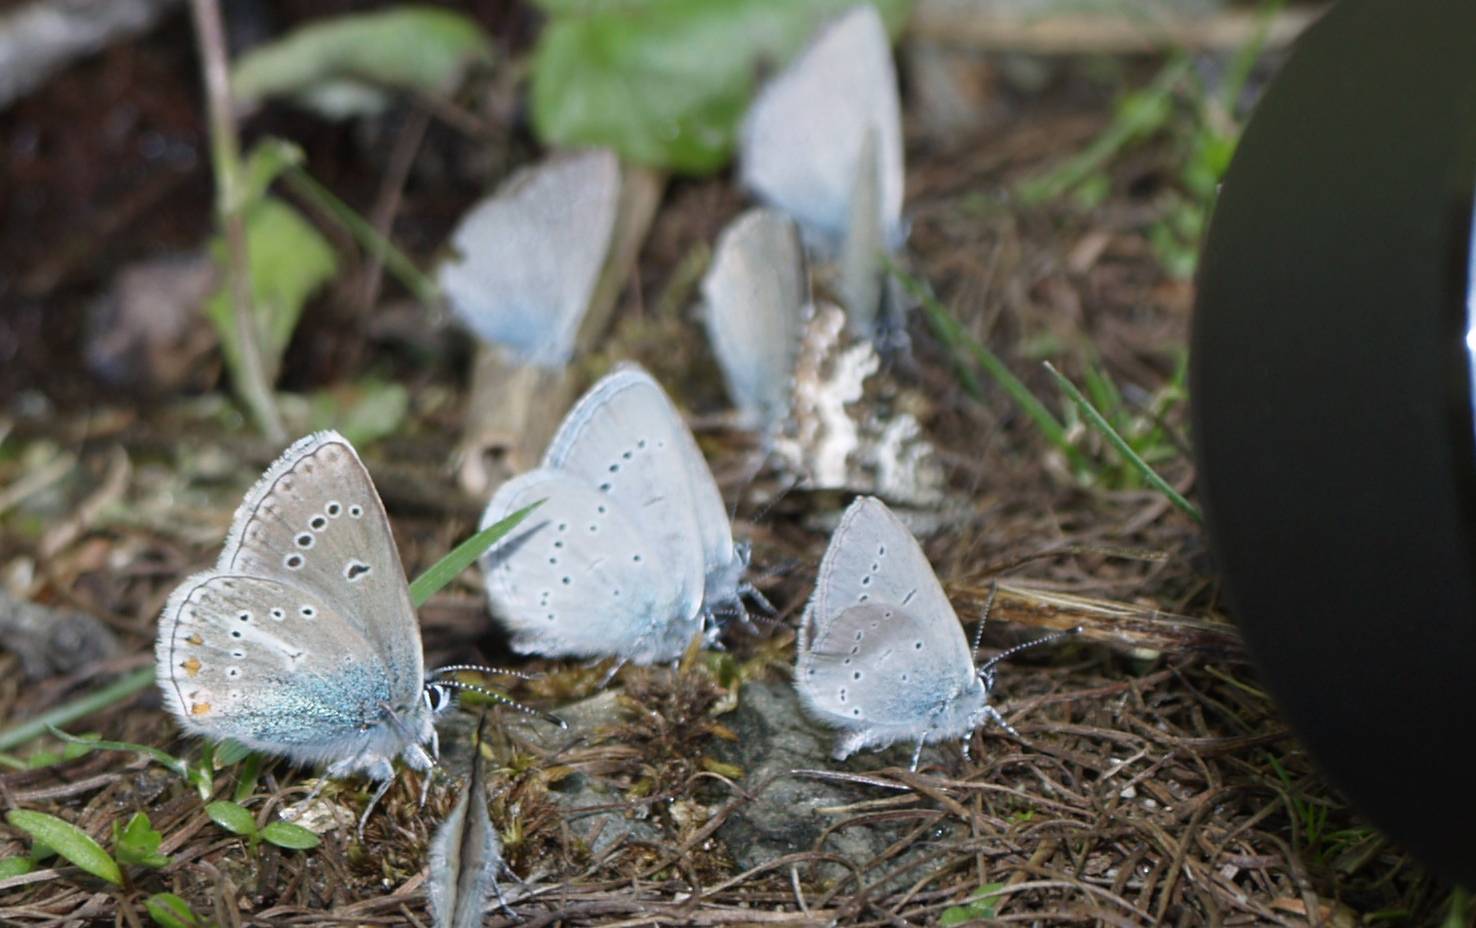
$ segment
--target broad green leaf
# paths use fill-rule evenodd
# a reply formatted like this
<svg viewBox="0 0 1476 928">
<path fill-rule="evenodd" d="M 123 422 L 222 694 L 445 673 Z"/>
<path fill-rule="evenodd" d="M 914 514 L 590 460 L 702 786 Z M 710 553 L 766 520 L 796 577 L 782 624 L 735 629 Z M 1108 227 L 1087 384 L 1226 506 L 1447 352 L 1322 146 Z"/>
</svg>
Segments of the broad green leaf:
<svg viewBox="0 0 1476 928">
<path fill-rule="evenodd" d="M 234 834 L 254 838 L 258 831 L 254 818 L 249 811 L 237 803 L 228 801 L 214 801 L 205 806 L 206 813 L 217 825 Z"/>
<path fill-rule="evenodd" d="M 331 119 L 377 114 L 388 104 L 387 89 L 446 95 L 455 90 L 469 64 L 491 61 L 494 48 L 475 21 L 448 9 L 407 5 L 374 12 L 344 15 L 313 22 L 272 43 L 258 47 L 241 56 L 233 70 L 232 83 L 238 100 L 251 104 L 275 96 L 287 96 Z"/>
<path fill-rule="evenodd" d="M 182 898 L 172 893 L 162 892 L 150 896 L 145 902 L 146 910 L 154 922 L 164 928 L 199 928 L 203 924 Z"/>
<path fill-rule="evenodd" d="M 1003 883 L 990 883 L 979 887 L 964 905 L 947 907 L 940 915 L 939 924 L 943 926 L 952 926 L 996 917 L 999 900 L 996 894 L 1005 887 Z"/>
<path fill-rule="evenodd" d="M 539 500 L 473 535 L 434 564 L 409 585 L 412 601 L 417 608 L 469 566 L 488 549 L 516 526 L 530 513 L 543 503 Z"/>
<path fill-rule="evenodd" d="M 289 849 L 310 849 L 318 846 L 319 840 L 318 836 L 306 828 L 289 822 L 278 820 L 269 823 L 260 831 L 260 837 L 277 846 Z"/>
<path fill-rule="evenodd" d="M 819 25 L 861 0 L 611 0 L 540 0 L 552 16 L 535 51 L 531 94 L 533 123 L 541 137 L 552 146 L 609 146 L 630 161 L 692 173 L 710 172 L 722 166 L 732 148 L 741 119 L 755 88 L 755 76 L 789 59 L 804 46 Z M 899 29 L 910 7 L 910 0 L 873 0 L 892 30 Z"/>
<path fill-rule="evenodd" d="M 134 865 L 158 868 L 169 864 L 169 857 L 157 853 L 162 841 L 162 834 L 152 828 L 147 815 L 142 812 L 136 812 L 125 825 L 115 818 L 113 823 L 114 841 L 114 852 L 119 863 L 126 866 Z"/>
<path fill-rule="evenodd" d="M 14 856 L 0 859 L 0 880 L 22 875 L 31 872 L 36 864 L 28 857 Z"/>
<path fill-rule="evenodd" d="M 259 335 L 258 344 L 266 370 L 274 375 L 307 299 L 336 273 L 337 261 L 331 245 L 293 208 L 276 198 L 266 197 L 246 211 L 246 221 L 252 301 Z M 218 331 L 227 364 L 233 372 L 241 370 L 232 300 L 224 284 L 207 302 L 206 312 Z M 218 263 L 226 261 L 225 243 L 217 238 L 211 247 Z"/>
<path fill-rule="evenodd" d="M 67 860 L 85 871 L 116 885 L 122 885 L 122 873 L 116 862 L 94 839 L 72 824 L 49 814 L 28 810 L 17 809 L 6 813 L 6 820 L 13 826 L 28 833 L 32 838 L 43 843 Z"/>
</svg>

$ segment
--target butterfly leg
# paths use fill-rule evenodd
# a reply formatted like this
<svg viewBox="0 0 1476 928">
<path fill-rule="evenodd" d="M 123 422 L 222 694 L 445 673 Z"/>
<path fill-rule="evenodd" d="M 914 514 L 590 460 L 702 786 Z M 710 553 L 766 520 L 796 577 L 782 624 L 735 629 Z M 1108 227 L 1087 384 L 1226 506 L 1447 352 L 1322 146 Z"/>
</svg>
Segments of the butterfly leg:
<svg viewBox="0 0 1476 928">
<path fill-rule="evenodd" d="M 972 732 L 962 740 L 960 745 L 962 754 L 965 762 L 971 762 L 971 746 Z"/>
<path fill-rule="evenodd" d="M 921 753 L 924 745 L 925 737 L 919 735 L 913 752 L 909 769 L 914 772 L 918 769 Z"/>
<path fill-rule="evenodd" d="M 762 592 L 752 582 L 745 581 L 740 584 L 737 592 L 740 597 L 750 600 L 763 612 L 769 616 L 777 615 L 777 610 Z"/>
<path fill-rule="evenodd" d="M 986 706 L 985 710 L 989 717 L 1007 732 L 1017 738 L 1022 738 L 1019 732 L 1005 720 L 1003 716 L 992 706 Z"/>
<path fill-rule="evenodd" d="M 361 844 L 364 839 L 364 833 L 367 822 L 374 809 L 393 783 L 395 776 L 393 766 L 388 759 L 380 758 L 367 768 L 364 772 L 368 778 L 378 781 L 379 785 L 371 797 L 359 819 L 357 830 L 357 834 Z"/>
</svg>

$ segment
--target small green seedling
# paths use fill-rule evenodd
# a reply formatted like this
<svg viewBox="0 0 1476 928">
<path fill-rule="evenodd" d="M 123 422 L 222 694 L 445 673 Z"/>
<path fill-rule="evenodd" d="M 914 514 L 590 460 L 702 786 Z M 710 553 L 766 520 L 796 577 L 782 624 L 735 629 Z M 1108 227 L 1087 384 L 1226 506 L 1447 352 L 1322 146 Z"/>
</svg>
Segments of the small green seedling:
<svg viewBox="0 0 1476 928">
<path fill-rule="evenodd" d="M 198 918 L 185 900 L 172 893 L 162 892 L 150 896 L 145 902 L 145 908 L 152 920 L 163 928 L 203 928 L 207 924 Z"/>
<path fill-rule="evenodd" d="M 1004 883 L 990 883 L 979 886 L 964 904 L 947 908 L 940 915 L 939 924 L 943 926 L 953 926 L 996 917 L 999 900 L 998 893 L 1005 887 Z"/>
<path fill-rule="evenodd" d="M 169 857 L 158 852 L 163 840 L 162 834 L 153 829 L 147 815 L 141 811 L 135 813 L 126 824 L 117 819 L 113 821 L 114 851 L 118 863 L 124 866 L 139 866 L 157 869 L 166 866 L 170 861 Z"/>
<path fill-rule="evenodd" d="M 0 880 L 8 879 L 16 876 L 20 876 L 30 872 L 34 869 L 35 863 L 32 858 L 23 856 L 0 858 Z"/>
<path fill-rule="evenodd" d="M 123 885 L 123 873 L 115 860 L 88 834 L 70 823 L 49 814 L 30 810 L 16 809 L 6 813 L 6 822 L 31 836 L 34 841 L 40 842 L 74 865 L 89 873 L 117 886 Z"/>
<path fill-rule="evenodd" d="M 251 812 L 236 802 L 228 801 L 215 801 L 205 807 L 208 816 L 218 825 L 227 831 L 247 839 L 250 847 L 254 849 L 261 840 L 286 849 L 300 850 L 313 848 L 319 845 L 319 838 L 311 831 L 293 823 L 277 820 L 259 829 Z"/>
</svg>

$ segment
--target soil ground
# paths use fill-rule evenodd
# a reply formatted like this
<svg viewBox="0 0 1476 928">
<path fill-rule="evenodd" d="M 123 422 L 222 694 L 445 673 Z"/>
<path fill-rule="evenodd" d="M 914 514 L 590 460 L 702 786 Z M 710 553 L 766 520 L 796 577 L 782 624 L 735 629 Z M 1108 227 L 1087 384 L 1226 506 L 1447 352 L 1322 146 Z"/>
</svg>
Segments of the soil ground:
<svg viewBox="0 0 1476 928">
<path fill-rule="evenodd" d="M 512 724 L 496 742 L 494 814 L 512 870 L 531 881 L 516 909 L 528 924 L 937 923 L 982 885 L 1004 884 L 993 917 L 1031 924 L 1434 924 L 1444 916 L 1451 891 L 1377 834 L 1320 778 L 1233 645 L 1216 653 L 1136 650 L 1095 637 L 1005 666 L 996 698 L 1023 738 L 978 732 L 970 755 L 932 751 L 916 775 L 899 754 L 862 754 L 832 769 L 850 773 L 851 804 L 835 813 L 835 832 L 884 822 L 904 836 L 846 877 L 827 870 L 827 837 L 774 865 L 740 870 L 716 831 L 757 786 L 715 760 L 732 731 L 725 714 L 744 681 L 787 681 L 794 627 L 841 498 L 796 492 L 770 507 L 777 480 L 744 477 L 749 441 L 717 425 L 698 430 L 779 619 L 756 636 L 731 635 L 725 657 L 621 674 L 618 712 L 575 752 L 553 752 Z M 176 582 L 213 561 L 240 494 L 279 450 L 256 437 L 232 404 L 219 362 L 207 351 L 183 387 L 108 386 L 84 366 L 90 307 L 128 261 L 198 248 L 210 233 L 210 183 L 188 21 L 177 15 L 152 34 L 73 67 L 0 115 L 0 577 L 31 601 L 100 619 L 120 644 L 114 654 L 39 671 L 0 651 L 0 715 L 6 729 L 151 663 L 156 615 Z M 1087 211 L 1066 202 L 1026 207 L 1011 199 L 1012 186 L 1076 153 L 1111 119 L 1112 91 L 1093 62 L 1053 62 L 1037 91 L 1000 79 L 989 86 L 990 118 L 943 133 L 908 113 L 910 262 L 969 333 L 998 353 L 1038 396 L 1061 408 L 1040 360 L 1049 358 L 1078 383 L 1093 364 L 1135 399 L 1160 393 L 1183 363 L 1193 288 L 1166 272 L 1149 238 L 1176 175 L 1172 146 L 1147 144 L 1112 163 L 1104 199 Z M 342 828 L 309 853 L 249 846 L 209 822 L 199 795 L 171 773 L 131 755 L 98 751 L 67 762 L 0 773 L 0 804 L 59 814 L 110 845 L 113 822 L 146 810 L 173 862 L 118 891 L 56 862 L 0 885 L 0 924 L 144 924 L 143 897 L 173 890 L 205 917 L 230 925 L 428 924 L 422 882 L 428 835 L 455 797 L 455 777 L 438 776 L 421 812 L 413 779 L 395 786 L 361 844 Z M 991 380 L 972 397 L 920 313 L 911 327 L 927 432 L 940 449 L 959 509 L 926 548 L 965 617 L 994 579 L 1221 623 L 1217 580 L 1200 527 L 1153 492 L 1117 481 L 1082 482 Z M 362 302 L 364 267 L 353 264 L 307 311 L 285 361 L 281 389 L 305 393 L 376 377 L 407 386 L 411 409 L 395 434 L 364 449 L 413 577 L 475 528 L 481 505 L 454 489 L 451 464 L 467 388 L 468 339 L 388 283 L 372 306 Z M 645 362 L 699 424 L 720 422 L 725 403 L 693 306 L 693 267 L 745 200 L 727 175 L 671 181 L 606 343 L 579 368 L 585 384 L 621 357 Z M 433 118 L 410 174 L 392 232 L 408 253 L 428 261 L 467 202 L 537 150 L 514 98 L 493 106 L 495 133 L 476 138 Z M 246 123 L 247 138 L 272 132 L 299 141 L 317 178 L 367 214 L 379 194 L 389 143 L 415 115 L 406 108 L 359 127 L 333 126 L 277 106 Z M 487 618 L 478 577 L 470 571 L 420 611 L 429 662 L 512 661 Z M 616 814 L 653 825 L 655 837 L 595 852 L 563 822 L 549 792 L 574 774 L 610 787 Z M 149 688 L 70 726 L 180 754 L 194 753 Z M 522 661 L 544 677 L 512 692 L 552 709 L 596 693 L 604 668 Z M 262 818 L 302 795 L 309 772 L 269 764 L 248 806 Z M 534 20 L 514 3 L 471 5 L 513 52 L 527 47 Z M 1028 615 L 1007 615 L 985 643 L 998 648 L 1030 633 Z M 1167 479 L 1193 496 L 1192 463 L 1180 453 L 1160 462 Z M 1186 404 L 1162 407 L 1165 441 L 1184 442 Z M 277 26 L 337 5 L 271 4 Z M 18 831 L 0 829 L 0 859 L 28 851 Z M 361 783 L 330 792 L 351 810 L 367 798 Z M 1152 72 L 1153 61 L 1115 65 L 1130 81 Z M 60 745 L 46 737 L 15 749 L 19 757 Z M 1086 454 L 1110 462 L 1110 452 L 1080 435 Z M 217 795 L 230 796 L 235 774 L 220 772 Z"/>
</svg>

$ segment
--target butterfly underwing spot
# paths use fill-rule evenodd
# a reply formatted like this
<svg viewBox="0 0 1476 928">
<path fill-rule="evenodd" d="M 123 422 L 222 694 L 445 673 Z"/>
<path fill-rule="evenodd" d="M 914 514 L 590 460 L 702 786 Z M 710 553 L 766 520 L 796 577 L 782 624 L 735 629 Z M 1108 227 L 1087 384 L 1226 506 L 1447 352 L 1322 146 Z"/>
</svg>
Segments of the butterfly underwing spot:
<svg viewBox="0 0 1476 928">
<path fill-rule="evenodd" d="M 337 518 L 342 514 L 343 508 L 342 504 L 336 500 L 330 500 L 325 507 L 326 514 L 331 518 Z"/>
<path fill-rule="evenodd" d="M 201 646 L 205 643 L 203 638 L 197 633 L 193 633 L 186 638 L 187 643 L 197 646 Z"/>
<path fill-rule="evenodd" d="M 240 668 L 235 666 L 232 666 L 227 668 L 226 674 L 228 678 L 234 679 L 238 679 L 241 673 Z"/>
<path fill-rule="evenodd" d="M 316 617 L 317 611 L 315 607 L 311 605 L 306 604 L 299 606 L 299 614 L 306 619 L 312 619 Z"/>
<path fill-rule="evenodd" d="M 356 504 L 350 506 L 348 511 L 351 518 L 357 519 L 361 518 L 364 512 L 363 506 Z"/>
<path fill-rule="evenodd" d="M 199 673 L 203 665 L 199 659 L 194 657 L 190 657 L 180 663 L 180 668 L 184 670 L 187 676 L 193 678 Z"/>
<path fill-rule="evenodd" d="M 346 565 L 344 571 L 344 575 L 347 581 L 351 583 L 357 582 L 363 577 L 370 573 L 371 569 L 369 565 L 357 559 L 351 559 Z"/>
<path fill-rule="evenodd" d="M 315 536 L 310 532 L 303 532 L 296 536 L 294 540 L 296 545 L 300 548 L 307 549 L 311 549 L 315 543 Z"/>
<path fill-rule="evenodd" d="M 251 613 L 248 611 L 243 611 L 237 616 L 238 620 L 245 623 L 249 623 L 252 617 Z"/>
<path fill-rule="evenodd" d="M 322 531 L 328 524 L 326 517 L 320 514 L 313 516 L 309 521 L 309 527 L 314 531 Z"/>
<path fill-rule="evenodd" d="M 298 570 L 305 564 L 305 558 L 299 554 L 291 554 L 284 558 L 283 562 L 284 566 L 291 570 Z"/>
<path fill-rule="evenodd" d="M 283 621 L 286 616 L 285 610 L 279 607 L 275 607 L 270 610 L 269 614 L 272 619 L 279 622 Z"/>
</svg>

